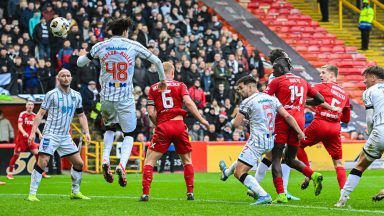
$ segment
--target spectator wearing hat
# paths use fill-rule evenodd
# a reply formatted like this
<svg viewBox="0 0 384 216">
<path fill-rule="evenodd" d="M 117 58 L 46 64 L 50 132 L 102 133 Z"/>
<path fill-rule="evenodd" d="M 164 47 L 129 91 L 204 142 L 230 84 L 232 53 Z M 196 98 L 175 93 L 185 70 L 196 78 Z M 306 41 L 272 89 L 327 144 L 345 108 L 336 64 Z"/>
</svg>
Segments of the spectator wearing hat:
<svg viewBox="0 0 384 216">
<path fill-rule="evenodd" d="M 195 103 L 198 108 L 204 108 L 206 105 L 206 99 L 204 91 L 201 88 L 201 84 L 199 79 L 198 79 L 194 81 L 194 85 L 188 89 L 189 94 L 191 97 L 191 98 Z"/>
<path fill-rule="evenodd" d="M 47 22 L 50 22 L 53 18 L 55 14 L 54 9 L 53 11 L 52 5 L 51 3 L 47 3 L 45 7 L 42 12 L 42 16 L 46 19 Z"/>
<path fill-rule="evenodd" d="M 190 60 L 190 54 L 188 50 L 186 49 L 184 41 L 180 41 L 178 45 L 178 48 L 175 50 L 176 54 L 176 58 L 179 60 L 181 60 L 182 56 L 185 56 L 183 55 L 187 56 L 188 60 Z"/>
<path fill-rule="evenodd" d="M 39 58 L 46 58 L 50 57 L 50 50 L 51 52 L 49 41 L 49 32 L 46 20 L 44 17 L 42 17 L 39 24 L 36 25 L 33 31 L 33 33 L 32 37 L 34 41 L 38 48 Z"/>
<path fill-rule="evenodd" d="M 218 133 L 220 134 L 217 134 L 216 139 L 215 141 L 220 142 L 224 142 L 225 140 L 224 135 L 222 133 Z"/>
<path fill-rule="evenodd" d="M 368 50 L 369 46 L 369 36 L 370 32 L 372 29 L 372 24 L 374 17 L 374 10 L 371 8 L 369 4 L 369 0 L 363 0 L 363 5 L 360 13 L 359 22 L 359 29 L 361 32 L 361 50 Z"/>
<path fill-rule="evenodd" d="M 223 127 L 226 125 L 228 118 L 227 114 L 225 112 L 221 112 L 219 115 L 219 117 L 218 121 L 216 125 L 216 132 L 218 132 L 222 131 Z"/>
</svg>

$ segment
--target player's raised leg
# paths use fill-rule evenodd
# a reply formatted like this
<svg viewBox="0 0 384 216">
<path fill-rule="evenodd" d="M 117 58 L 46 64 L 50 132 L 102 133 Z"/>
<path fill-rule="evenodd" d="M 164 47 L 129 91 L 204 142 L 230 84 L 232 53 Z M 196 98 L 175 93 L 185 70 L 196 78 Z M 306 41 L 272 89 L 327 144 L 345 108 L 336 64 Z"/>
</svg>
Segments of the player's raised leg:
<svg viewBox="0 0 384 216">
<path fill-rule="evenodd" d="M 40 201 L 36 196 L 38 188 L 42 178 L 42 174 L 48 163 L 50 158 L 50 155 L 48 154 L 41 154 L 40 153 L 38 162 L 36 163 L 32 172 L 31 175 L 30 189 L 29 194 L 26 200 L 29 201 Z"/>
<path fill-rule="evenodd" d="M 81 158 L 79 153 L 76 153 L 67 157 L 70 162 L 71 162 L 72 166 L 71 171 L 72 187 L 72 191 L 70 197 L 72 199 L 80 199 L 89 200 L 90 198 L 84 195 L 80 192 L 80 187 L 82 179 L 82 174 L 83 164 L 84 164 Z"/>
<path fill-rule="evenodd" d="M 219 167 L 222 173 L 221 175 L 221 179 L 222 181 L 226 181 L 228 178 L 229 177 L 233 174 L 237 164 L 237 161 L 233 162 L 229 168 L 227 168 L 225 163 L 222 159 L 219 163 Z"/>
</svg>

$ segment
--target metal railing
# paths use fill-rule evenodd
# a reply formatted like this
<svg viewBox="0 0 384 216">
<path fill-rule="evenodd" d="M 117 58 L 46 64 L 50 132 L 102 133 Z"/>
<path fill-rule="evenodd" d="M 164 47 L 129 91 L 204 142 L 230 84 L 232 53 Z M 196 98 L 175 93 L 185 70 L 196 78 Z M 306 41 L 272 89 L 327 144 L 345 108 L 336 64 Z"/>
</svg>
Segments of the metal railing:
<svg viewBox="0 0 384 216">
<path fill-rule="evenodd" d="M 357 13 L 360 14 L 361 10 L 351 3 L 350 1 L 346 0 L 339 0 L 339 27 L 341 31 L 343 28 L 343 7 L 344 7 L 348 8 Z M 374 14 L 374 19 L 372 23 L 375 27 L 383 31 L 384 31 L 384 25 L 377 21 L 377 7 L 379 7 L 384 10 L 384 4 L 381 3 L 377 0 L 370 0 L 370 4 L 373 4 Z"/>
</svg>

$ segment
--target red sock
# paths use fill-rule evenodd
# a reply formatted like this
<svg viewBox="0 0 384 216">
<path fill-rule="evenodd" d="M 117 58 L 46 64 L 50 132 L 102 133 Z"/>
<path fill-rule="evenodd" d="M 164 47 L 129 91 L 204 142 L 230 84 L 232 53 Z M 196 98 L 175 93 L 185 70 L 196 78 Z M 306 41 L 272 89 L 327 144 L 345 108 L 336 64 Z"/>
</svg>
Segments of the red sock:
<svg viewBox="0 0 384 216">
<path fill-rule="evenodd" d="M 19 156 L 19 155 L 14 154 L 11 159 L 9 163 L 9 172 L 13 172 L 14 166 L 15 166 L 15 162 L 16 162 Z"/>
<path fill-rule="evenodd" d="M 273 180 L 276 191 L 279 194 L 284 193 L 284 188 L 283 181 L 282 177 L 275 177 L 277 178 L 273 178 L 275 179 Z"/>
<path fill-rule="evenodd" d="M 191 164 L 186 164 L 184 167 L 184 177 L 186 184 L 187 189 L 187 193 L 193 193 L 194 183 L 194 172 L 193 165 Z"/>
<path fill-rule="evenodd" d="M 344 189 L 343 188 L 346 182 L 346 171 L 344 167 L 336 167 L 337 178 L 339 185 L 340 189 Z"/>
<path fill-rule="evenodd" d="M 302 161 L 306 166 L 310 166 L 308 158 L 306 153 L 304 149 L 305 148 L 298 148 L 297 156 L 298 160 Z"/>
<path fill-rule="evenodd" d="M 314 171 L 308 166 L 304 167 L 306 168 L 302 168 L 304 169 L 301 171 L 306 177 L 311 178 L 312 175 Z"/>
<path fill-rule="evenodd" d="M 148 195 L 149 195 L 150 186 L 153 178 L 153 167 L 150 165 L 145 165 L 143 169 L 142 182 L 142 184 L 143 194 Z"/>
</svg>

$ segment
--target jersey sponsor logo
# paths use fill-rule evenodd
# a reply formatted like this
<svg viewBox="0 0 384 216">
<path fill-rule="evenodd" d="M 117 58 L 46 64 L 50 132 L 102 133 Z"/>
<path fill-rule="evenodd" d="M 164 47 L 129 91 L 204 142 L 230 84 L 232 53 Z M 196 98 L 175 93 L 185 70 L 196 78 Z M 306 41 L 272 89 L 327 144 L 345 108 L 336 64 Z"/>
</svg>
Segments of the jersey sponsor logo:
<svg viewBox="0 0 384 216">
<path fill-rule="evenodd" d="M 109 87 L 120 88 L 127 87 L 127 83 L 122 83 L 118 82 L 112 83 L 114 82 L 110 82 L 109 85 Z"/>
<path fill-rule="evenodd" d="M 43 146 L 42 147 L 44 151 L 49 145 L 50 139 L 48 139 L 44 138 L 43 141 Z"/>
<path fill-rule="evenodd" d="M 62 105 L 61 110 L 63 114 L 67 114 L 71 115 L 73 113 L 74 107 L 72 106 L 63 106 Z"/>
<path fill-rule="evenodd" d="M 35 121 L 31 120 L 26 120 L 25 119 L 24 124 L 29 125 L 33 125 L 33 122 Z"/>
<path fill-rule="evenodd" d="M 263 105 L 263 108 L 264 110 L 269 109 L 273 109 L 273 106 L 270 104 L 266 105 Z"/>
<path fill-rule="evenodd" d="M 270 99 L 262 99 L 264 100 L 259 100 L 258 103 L 263 103 L 272 102 L 272 100 Z"/>
<path fill-rule="evenodd" d="M 301 106 L 288 105 L 284 105 L 284 109 L 289 110 L 296 110 L 301 111 Z"/>
</svg>

